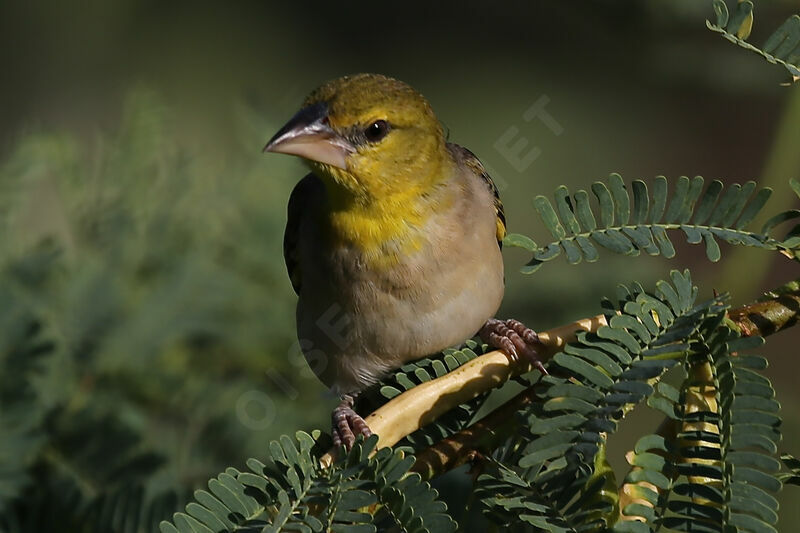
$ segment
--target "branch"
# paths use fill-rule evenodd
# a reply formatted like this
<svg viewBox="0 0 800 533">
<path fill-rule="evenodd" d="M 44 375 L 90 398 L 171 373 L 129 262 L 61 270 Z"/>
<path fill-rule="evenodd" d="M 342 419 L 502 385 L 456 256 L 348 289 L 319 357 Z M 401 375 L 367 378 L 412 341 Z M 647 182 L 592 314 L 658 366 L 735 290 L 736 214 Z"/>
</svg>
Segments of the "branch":
<svg viewBox="0 0 800 533">
<path fill-rule="evenodd" d="M 800 283 L 796 281 L 774 291 L 774 295 L 769 298 L 729 311 L 729 317 L 739 328 L 742 336 L 767 336 L 787 328 L 795 324 L 798 319 L 798 310 L 800 310 Z"/>
<path fill-rule="evenodd" d="M 498 387 L 510 379 L 531 371 L 532 367 L 526 360 L 512 361 L 502 351 L 492 351 L 476 358 L 442 377 L 421 384 L 394 398 L 366 417 L 365 420 L 372 431 L 380 437 L 376 449 L 393 445 L 420 428 L 436 419 L 445 413 L 491 389 Z M 577 331 L 594 331 L 607 322 L 602 314 L 547 331 L 539 333 L 540 340 L 547 349 L 539 355 L 543 362 L 547 361 L 568 343 L 573 341 Z M 331 465 L 337 449 L 330 449 L 320 460 L 323 468 Z"/>
</svg>

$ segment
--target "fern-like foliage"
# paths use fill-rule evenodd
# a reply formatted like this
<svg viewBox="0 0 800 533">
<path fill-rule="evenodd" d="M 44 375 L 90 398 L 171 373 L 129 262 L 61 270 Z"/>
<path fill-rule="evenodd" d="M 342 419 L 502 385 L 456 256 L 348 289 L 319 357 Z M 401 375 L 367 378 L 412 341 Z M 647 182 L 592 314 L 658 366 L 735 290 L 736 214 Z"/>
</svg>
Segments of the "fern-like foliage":
<svg viewBox="0 0 800 533">
<path fill-rule="evenodd" d="M 792 230 L 785 241 L 769 237 L 770 232 L 779 224 L 800 215 L 796 210 L 780 213 L 766 222 L 758 234 L 746 229 L 763 208 L 772 191 L 768 188 L 757 189 L 755 182 L 725 186 L 716 179 L 704 189 L 703 177 L 679 177 L 670 196 L 666 179 L 662 176 L 655 178 L 650 192 L 645 182 L 637 179 L 631 183 L 631 193 L 620 175 L 611 174 L 607 183 L 595 182 L 591 188 L 599 206 L 593 210 L 587 191 L 580 190 L 571 196 L 565 186 L 558 187 L 554 194 L 555 206 L 541 194 L 534 199 L 535 208 L 554 240 L 542 246 L 522 234 L 509 234 L 504 241 L 509 245 L 523 248 L 533 253 L 531 261 L 521 270 L 525 273 L 534 273 L 545 263 L 563 254 L 570 264 L 599 259 L 598 246 L 626 256 L 644 253 L 672 258 L 676 253 L 668 234 L 672 230 L 681 230 L 690 244 L 705 244 L 706 254 L 711 261 L 718 261 L 721 255 L 718 239 L 734 245 L 741 245 L 795 254 L 800 246 L 800 238 Z"/>
<path fill-rule="evenodd" d="M 54 350 L 53 343 L 42 332 L 41 324 L 21 310 L 8 307 L 0 309 L 0 331 L 11 331 L 15 334 L 0 339 L 0 404 L 0 425 L 3 429 L 3 435 L 0 439 L 0 528 L 2 523 L 2 515 L 6 508 L 33 480 L 29 470 L 36 460 L 38 453 L 45 441 L 42 425 L 46 412 L 37 400 L 36 393 L 30 382 L 42 359 Z M 13 299 L 7 290 L 0 290 L 0 299 L 12 303 Z"/>
<path fill-rule="evenodd" d="M 0 494 L 0 533 L 55 531 L 152 532 L 185 501 L 184 492 L 218 471 L 233 456 L 249 456 L 262 448 L 263 436 L 245 423 L 234 405 L 249 390 L 268 391 L 276 405 L 275 428 L 310 414 L 319 401 L 309 395 L 274 394 L 276 377 L 286 376 L 287 389 L 300 389 L 306 380 L 285 356 L 292 339 L 291 317 L 284 312 L 292 302 L 282 260 L 272 252 L 280 247 L 279 227 L 291 183 L 265 182 L 262 172 L 246 158 L 221 172 L 178 148 L 162 100 L 148 91 L 135 91 L 128 100 L 120 129 L 89 146 L 71 136 L 46 133 L 22 136 L 18 148 L 5 154 L 0 168 Z M 41 217 L 41 194 L 48 197 L 47 217 Z"/>
<path fill-rule="evenodd" d="M 763 57 L 772 64 L 779 64 L 785 67 L 790 73 L 795 81 L 800 80 L 800 15 L 790 16 L 775 32 L 771 34 L 760 48 L 747 42 L 753 23 L 753 3 L 749 0 L 738 2 L 732 17 L 724 0 L 714 0 L 715 22 L 706 21 L 707 27 L 734 43 Z"/>
<path fill-rule="evenodd" d="M 757 372 L 766 367 L 766 359 L 740 352 L 764 343 L 761 337 L 741 338 L 724 323 L 724 313 L 709 317 L 693 341 L 685 364 L 690 377 L 677 394 L 667 400 L 672 419 L 679 429 L 674 439 L 669 440 L 657 434 L 641 437 L 629 459 L 634 468 L 626 480 L 625 490 L 629 491 L 635 502 L 624 509 L 624 514 L 642 521 L 621 521 L 615 531 L 651 532 L 660 527 L 680 531 L 727 531 L 723 525 L 742 531 L 776 532 L 778 503 L 774 495 L 781 489 L 780 464 L 775 455 L 780 437 L 778 412 L 780 408 L 769 381 Z"/>
<path fill-rule="evenodd" d="M 577 341 L 555 356 L 548 367 L 552 375 L 544 377 L 536 387 L 539 400 L 520 413 L 523 431 L 507 445 L 500 457 L 506 465 L 514 460 L 514 475 L 501 469 L 479 476 L 484 510 L 493 520 L 504 525 L 510 525 L 509 517 L 524 512 L 528 523 L 539 531 L 570 531 L 601 530 L 614 524 L 618 515 L 616 484 L 613 473 L 605 461 L 606 437 L 615 431 L 619 420 L 636 404 L 645 399 L 658 409 L 664 394 L 671 395 L 672 391 L 654 387 L 655 382 L 668 370 L 681 362 L 690 346 L 684 341 L 697 330 L 709 314 L 718 312 L 720 301 L 715 299 L 699 306 L 694 305 L 696 293 L 688 273 L 672 272 L 672 284 L 660 282 L 654 294 L 646 293 L 641 287 L 621 288 L 617 305 L 606 302 L 608 325 L 593 333 L 580 333 Z M 517 489 L 523 482 L 525 489 L 522 494 Z"/>
<path fill-rule="evenodd" d="M 45 531 L 127 532 L 132 533 L 151 531 L 179 505 L 179 492 L 148 484 L 164 461 L 162 456 L 144 446 L 140 434 L 116 416 L 70 396 L 68 384 L 74 363 L 58 331 L 47 319 L 52 317 L 38 309 L 28 290 L 43 283 L 57 255 L 51 246 L 42 245 L 22 260 L 8 263 L 0 268 L 0 411 L 0 533 L 31 533 Z"/>
<path fill-rule="evenodd" d="M 667 531 L 724 531 L 724 523 L 744 531 L 773 531 L 777 518 L 776 492 L 781 488 L 780 463 L 774 456 L 779 435 L 778 405 L 769 381 L 757 372 L 767 366 L 764 358 L 740 353 L 764 342 L 760 337 L 742 338 L 725 324 L 726 306 L 721 296 L 696 306 L 696 292 L 687 273 L 672 272 L 672 285 L 661 281 L 652 295 L 637 286 L 619 291 L 617 303 L 605 302 L 609 324 L 594 334 L 585 333 L 552 361 L 550 373 L 535 387 L 539 400 L 521 412 L 522 434 L 510 440 L 478 479 L 481 505 L 492 521 L 512 528 L 520 519 L 536 531 L 607 531 L 634 532 Z M 624 492 L 630 499 L 623 511 L 625 519 L 621 521 L 615 478 L 604 457 L 607 437 L 616 430 L 617 422 L 636 404 L 643 401 L 666 415 L 680 428 L 674 436 L 650 435 L 641 438 L 629 459 L 633 468 L 625 481 Z M 677 387 L 659 379 L 674 366 L 682 384 Z"/>
<path fill-rule="evenodd" d="M 161 533 L 180 533 L 243 531 L 332 531 L 344 533 L 365 533 L 397 527 L 408 532 L 440 532 L 455 531 L 456 524 L 446 513 L 446 506 L 438 498 L 438 493 L 417 475 L 408 472 L 415 459 L 402 448 L 383 448 L 370 457 L 377 443 L 377 436 L 356 443 L 352 450 L 330 468 L 320 468 L 318 461 L 319 445 L 311 435 L 299 431 L 296 436 L 297 443 L 285 436 L 270 444 L 271 465 L 252 459 L 247 462 L 249 473 L 230 468 L 208 483 L 209 489 L 195 492 L 195 501 L 188 504 L 185 513 L 176 513 L 172 522 L 161 522 Z"/>
</svg>

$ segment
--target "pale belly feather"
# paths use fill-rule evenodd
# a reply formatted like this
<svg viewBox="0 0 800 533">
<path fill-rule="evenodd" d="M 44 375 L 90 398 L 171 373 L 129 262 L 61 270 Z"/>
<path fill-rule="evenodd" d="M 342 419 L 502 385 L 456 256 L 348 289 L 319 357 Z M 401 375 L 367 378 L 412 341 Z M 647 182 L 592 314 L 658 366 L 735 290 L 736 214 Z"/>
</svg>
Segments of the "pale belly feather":
<svg viewBox="0 0 800 533">
<path fill-rule="evenodd" d="M 477 333 L 486 320 L 494 316 L 503 297 L 504 287 L 502 256 L 496 242 L 494 213 L 488 198 L 483 212 L 471 212 L 466 223 L 462 217 L 434 217 L 425 232 L 426 242 L 417 252 L 403 256 L 399 263 L 387 271 L 368 268 L 354 250 L 344 246 L 324 256 L 315 242 L 306 251 L 305 260 L 314 267 L 303 273 L 303 286 L 299 296 L 297 311 L 298 335 L 309 363 L 321 381 L 339 393 L 354 392 L 364 388 L 405 363 L 459 344 Z"/>
</svg>

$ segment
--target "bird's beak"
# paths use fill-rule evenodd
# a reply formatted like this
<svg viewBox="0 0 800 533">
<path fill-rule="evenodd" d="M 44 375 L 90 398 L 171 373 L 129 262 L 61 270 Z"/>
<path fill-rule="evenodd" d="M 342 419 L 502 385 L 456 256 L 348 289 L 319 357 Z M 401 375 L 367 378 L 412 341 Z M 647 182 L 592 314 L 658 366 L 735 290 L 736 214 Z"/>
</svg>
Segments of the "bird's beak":
<svg viewBox="0 0 800 533">
<path fill-rule="evenodd" d="M 264 152 L 272 152 L 298 156 L 310 160 L 334 166 L 346 170 L 346 159 L 348 155 L 355 151 L 354 146 L 333 130 L 328 123 L 328 106 L 322 102 L 302 108 L 295 116 L 274 135 L 264 148 Z"/>
</svg>

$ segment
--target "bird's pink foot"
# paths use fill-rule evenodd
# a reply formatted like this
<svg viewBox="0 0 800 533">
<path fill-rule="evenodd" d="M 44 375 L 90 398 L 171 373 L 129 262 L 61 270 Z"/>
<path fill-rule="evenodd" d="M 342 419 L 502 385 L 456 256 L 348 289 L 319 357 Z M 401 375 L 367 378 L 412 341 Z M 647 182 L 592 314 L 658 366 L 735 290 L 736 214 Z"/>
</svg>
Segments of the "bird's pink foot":
<svg viewBox="0 0 800 533">
<path fill-rule="evenodd" d="M 357 435 L 362 435 L 366 438 L 372 435 L 372 432 L 362 417 L 356 413 L 353 408 L 355 399 L 353 395 L 346 394 L 342 397 L 342 401 L 334 410 L 332 414 L 332 431 L 333 445 L 338 448 L 343 445 L 348 452 L 354 444 Z"/>
<path fill-rule="evenodd" d="M 542 363 L 537 348 L 542 346 L 536 333 L 519 321 L 514 319 L 502 320 L 490 318 L 479 332 L 480 338 L 487 344 L 506 353 L 512 360 L 517 361 L 521 359 L 527 360 L 532 367 L 547 375 L 547 372 Z"/>
</svg>

